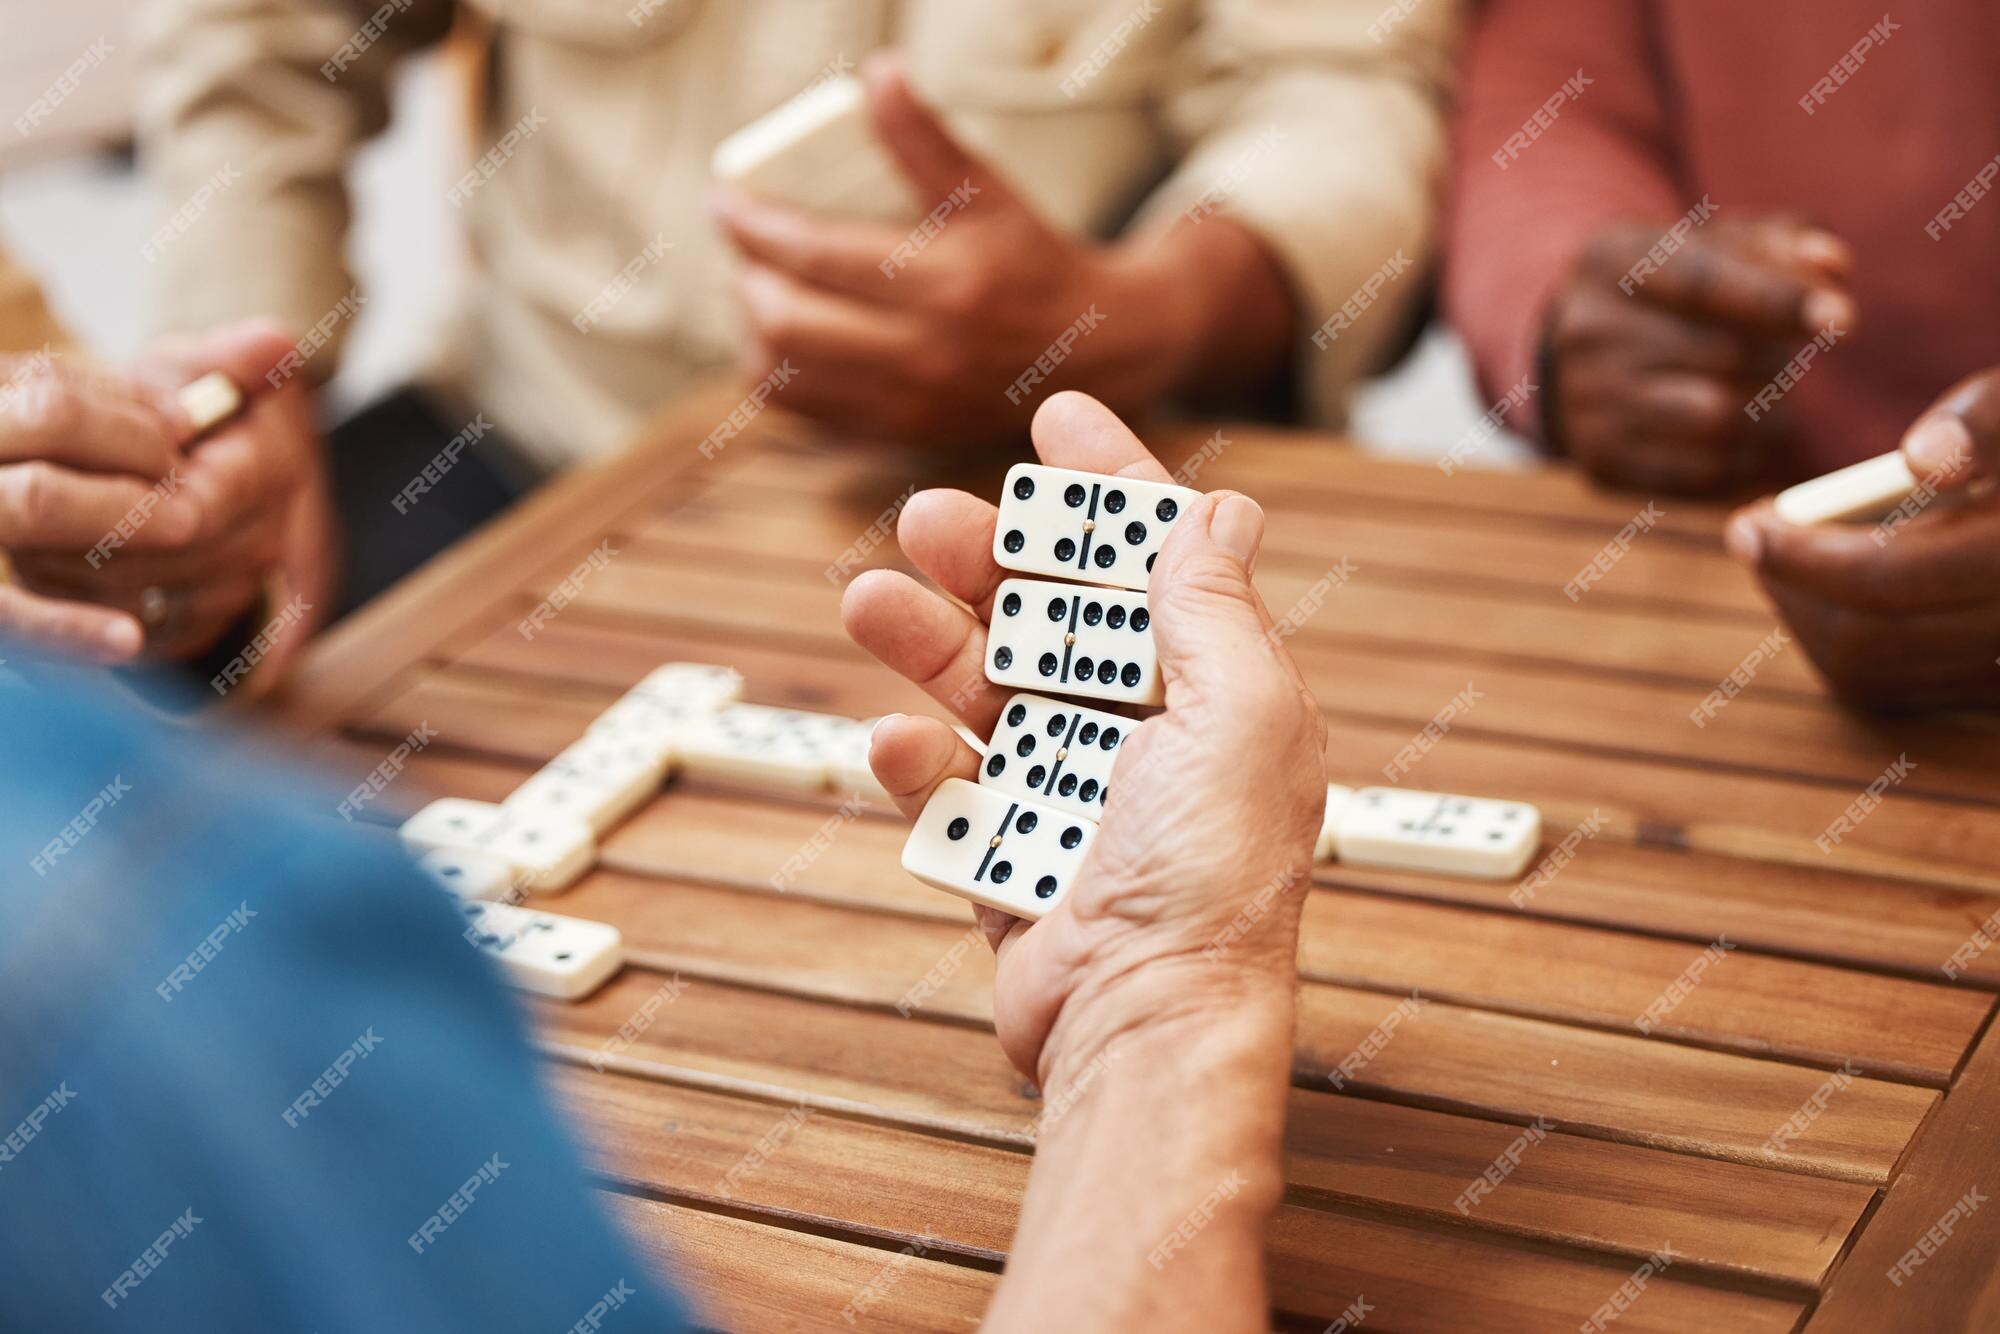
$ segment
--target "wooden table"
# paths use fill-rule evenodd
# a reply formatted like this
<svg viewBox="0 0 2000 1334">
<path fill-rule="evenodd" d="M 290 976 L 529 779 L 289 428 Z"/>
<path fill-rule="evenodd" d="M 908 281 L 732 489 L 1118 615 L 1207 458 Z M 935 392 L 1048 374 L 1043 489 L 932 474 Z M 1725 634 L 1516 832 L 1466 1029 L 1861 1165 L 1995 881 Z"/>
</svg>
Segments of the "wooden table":
<svg viewBox="0 0 2000 1334">
<path fill-rule="evenodd" d="M 1987 1034 L 2000 952 L 1979 953 L 1955 984 L 1940 969 L 2000 904 L 2000 738 L 1993 719 L 1868 722 L 1830 706 L 1798 646 L 1782 647 L 1705 727 L 1688 715 L 1775 627 L 1757 592 L 1719 548 L 1720 511 L 1675 500 L 1576 601 L 1561 590 L 1642 507 L 1643 498 L 1599 494 L 1565 473 L 1461 473 L 1372 459 L 1325 440 L 1245 427 L 1156 433 L 1170 459 L 1207 450 L 1197 484 L 1248 490 L 1271 516 L 1258 580 L 1274 613 L 1301 612 L 1290 645 L 1330 717 L 1329 778 L 1364 785 L 1461 690 L 1478 694 L 1404 780 L 1412 786 L 1527 799 L 1546 812 L 1549 848 L 1582 825 L 1567 863 L 1529 898 L 1514 885 L 1323 865 L 1305 912 L 1288 1198 L 1270 1235 L 1275 1324 L 1320 1330 L 1361 1298 L 1369 1331 L 1616 1330 L 1858 1330 L 2000 1328 L 2000 1207 L 1947 1213 L 1971 1191 L 2000 1191 L 2000 1039 Z M 548 908 L 617 924 L 631 962 L 588 1002 L 532 1007 L 555 1092 L 589 1143 L 613 1210 L 725 1329 L 926 1328 L 974 1326 L 1003 1263 L 1029 1165 L 1036 1100 L 989 1034 L 991 962 L 961 903 L 904 877 L 895 812 L 679 781 L 604 843 L 599 869 Z M 891 511 L 911 484 L 957 483 L 993 496 L 1004 460 L 966 469 L 938 456 L 827 442 L 771 410 L 707 459 L 698 450 L 732 402 L 705 398 L 666 418 L 625 458 L 566 478 L 382 599 L 318 648 L 286 706 L 357 777 L 422 721 L 438 732 L 404 788 L 498 800 L 652 665 L 680 658 L 738 666 L 754 701 L 865 715 L 936 708 L 846 641 L 836 617 L 841 571 L 898 562 Z M 595 549 L 610 555 L 538 636 L 519 633 L 522 618 Z M 1872 781 L 1901 756 L 1915 765 L 1837 845 L 1820 839 Z M 895 1007 L 927 973 L 942 982 L 911 1018 Z M 1457 1203 L 1488 1168 L 1507 1175 L 1469 1209 Z M 1398 1006 L 1412 1012 L 1385 1044 L 1367 1038 Z M 1638 1019 L 1689 975 L 1656 1027 Z M 1359 1051 L 1343 1090 L 1327 1075 Z"/>
</svg>

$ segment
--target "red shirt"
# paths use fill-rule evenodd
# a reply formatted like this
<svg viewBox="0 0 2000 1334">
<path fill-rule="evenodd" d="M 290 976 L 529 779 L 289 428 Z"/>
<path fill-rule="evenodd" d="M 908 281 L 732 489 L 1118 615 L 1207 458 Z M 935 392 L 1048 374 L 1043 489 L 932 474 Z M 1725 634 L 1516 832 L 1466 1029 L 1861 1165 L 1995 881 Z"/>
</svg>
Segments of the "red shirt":
<svg viewBox="0 0 2000 1334">
<path fill-rule="evenodd" d="M 1667 227 L 1707 197 L 1724 218 L 1787 210 L 1824 226 L 1853 246 L 1859 325 L 1826 352 L 1786 398 L 1797 429 L 1775 463 L 1786 476 L 1806 477 L 1894 448 L 1909 422 L 1960 377 L 2000 364 L 2000 65 L 2000 11 L 1991 0 L 1937 0 L 1885 12 L 1879 0 L 1488 0 L 1475 23 L 1462 90 L 1447 245 L 1446 306 L 1466 341 L 1489 402 L 1530 377 L 1549 305 L 1590 235 L 1608 221 L 1642 216 Z M 1534 397 L 1514 412 L 1516 428 L 1535 434 L 1542 406 Z M 1527 125 L 1566 84 L 1573 90 L 1533 129 Z"/>
</svg>

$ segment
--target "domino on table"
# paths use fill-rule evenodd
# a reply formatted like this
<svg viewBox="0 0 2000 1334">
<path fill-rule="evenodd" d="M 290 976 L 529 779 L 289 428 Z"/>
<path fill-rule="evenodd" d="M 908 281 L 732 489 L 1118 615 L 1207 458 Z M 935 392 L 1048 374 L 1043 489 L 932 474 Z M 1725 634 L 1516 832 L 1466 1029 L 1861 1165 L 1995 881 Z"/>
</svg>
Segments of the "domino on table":
<svg viewBox="0 0 2000 1334">
<path fill-rule="evenodd" d="M 1022 692 L 1011 697 L 1004 706 L 990 742 L 984 747 L 979 784 L 1095 821 L 1100 819 L 1119 745 L 1136 723 L 1123 716 Z"/>
<path fill-rule="evenodd" d="M 1002 569 L 1131 589 L 1146 589 L 1155 558 L 1175 520 L 1200 493 L 1185 487 L 1032 464 L 1018 464 L 1008 472 L 994 538 L 993 556 Z"/>
<path fill-rule="evenodd" d="M 399 832 L 404 845 L 419 855 L 440 850 L 483 854 L 506 864 L 510 879 L 526 889 L 552 893 L 569 887 L 594 864 L 596 848 L 590 826 L 575 817 L 536 811 L 509 810 L 497 804 L 444 797 L 429 804 L 404 823 Z"/>
<path fill-rule="evenodd" d="M 530 819 L 540 813 L 572 816 L 586 822 L 600 838 L 658 791 L 671 764 L 671 749 L 646 738 L 631 739 L 617 733 L 591 733 L 556 756 L 503 801 L 502 809 Z"/>
<path fill-rule="evenodd" d="M 864 85 L 851 75 L 839 75 L 816 85 L 724 139 L 711 155 L 711 173 L 754 194 L 805 210 L 866 220 L 909 224 L 923 213 L 896 164 L 876 138 L 866 112 Z"/>
<path fill-rule="evenodd" d="M 988 633 L 986 677 L 997 684 L 1137 704 L 1159 704 L 1164 698 L 1151 629 L 1146 594 L 1012 577 L 999 583 Z"/>
<path fill-rule="evenodd" d="M 1342 812 L 1353 797 L 1353 789 L 1341 785 L 1328 784 L 1326 804 L 1322 824 L 1315 847 L 1315 861 L 1333 860 L 1336 850 L 1335 838 L 1338 822 Z"/>
<path fill-rule="evenodd" d="M 195 436 L 203 435 L 239 411 L 245 401 L 242 392 L 233 380 L 224 372 L 214 371 L 193 380 L 176 391 L 177 403 L 190 420 Z"/>
<path fill-rule="evenodd" d="M 1536 807 L 1523 803 L 1370 786 L 1355 792 L 1337 817 L 1334 838 L 1335 850 L 1341 862 L 1434 872 L 1477 878 L 1506 879 L 1520 874 L 1539 847 L 1541 818 Z"/>
<path fill-rule="evenodd" d="M 496 903 L 467 900 L 462 905 L 467 940 L 500 963 L 511 983 L 519 988 L 561 1000 L 579 1000 L 595 990 L 623 965 L 621 932 L 607 924 Z"/>
<path fill-rule="evenodd" d="M 506 894 L 513 884 L 511 870 L 503 860 L 481 853 L 448 849 L 439 849 L 424 854 L 418 861 L 419 868 L 427 872 L 438 884 L 463 898 L 483 900 L 497 899 Z"/>
<path fill-rule="evenodd" d="M 957 778 L 944 780 L 918 817 L 902 853 L 902 867 L 924 883 L 1024 918 L 1039 918 L 1055 907 L 1084 859 L 1097 827 L 1089 820 Z"/>
<path fill-rule="evenodd" d="M 831 715 L 748 704 L 734 704 L 691 721 L 676 751 L 686 771 L 693 774 L 755 781 L 788 788 L 822 790 L 831 784 L 837 750 L 845 729 L 860 726 L 852 720 Z"/>
<path fill-rule="evenodd" d="M 891 798 L 874 775 L 869 758 L 874 727 L 879 718 L 857 722 L 841 719 L 845 727 L 832 729 L 829 756 L 829 783 L 835 790 L 855 793 L 865 797 L 887 801 Z"/>
<path fill-rule="evenodd" d="M 644 741 L 668 753 L 691 720 L 726 706 L 740 698 L 743 678 L 732 669 L 692 663 L 668 663 L 650 673 L 595 720 L 587 730 L 592 734 L 611 734 L 626 740 Z"/>
<path fill-rule="evenodd" d="M 1777 516 L 1789 523 L 1803 525 L 1876 515 L 1894 508 L 1920 485 L 1899 451 L 1884 454 L 1798 484 L 1779 493 L 1773 502 Z"/>
</svg>

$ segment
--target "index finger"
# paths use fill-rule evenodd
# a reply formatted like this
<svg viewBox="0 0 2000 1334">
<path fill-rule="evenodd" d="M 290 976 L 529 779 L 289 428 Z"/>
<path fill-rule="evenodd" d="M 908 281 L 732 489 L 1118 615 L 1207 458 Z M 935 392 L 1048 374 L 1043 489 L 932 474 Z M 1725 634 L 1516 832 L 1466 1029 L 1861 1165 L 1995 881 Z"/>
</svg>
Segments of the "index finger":
<svg viewBox="0 0 2000 1334">
<path fill-rule="evenodd" d="M 1845 334 L 1855 319 L 1854 302 L 1844 291 L 1825 281 L 1815 281 L 1716 243 L 1691 243 L 1657 269 L 1638 292 L 1642 298 L 1686 315 L 1765 332 L 1813 331 L 1830 326 Z"/>
<path fill-rule="evenodd" d="M 807 284 L 864 300 L 881 301 L 888 295 L 902 295 L 912 283 L 922 283 L 922 270 L 901 271 L 890 258 L 906 235 L 885 227 L 806 212 L 757 199 L 720 182 L 709 189 L 710 211 L 729 239 L 746 257 L 791 274 Z M 889 288 L 890 277 L 903 278 L 900 288 Z"/>
<path fill-rule="evenodd" d="M 179 425 L 140 396 L 123 390 L 106 376 L 53 369 L 30 378 L 0 400 L 0 463 L 41 460 L 94 472 L 131 473 L 154 481 L 169 474 L 175 461 Z"/>
</svg>

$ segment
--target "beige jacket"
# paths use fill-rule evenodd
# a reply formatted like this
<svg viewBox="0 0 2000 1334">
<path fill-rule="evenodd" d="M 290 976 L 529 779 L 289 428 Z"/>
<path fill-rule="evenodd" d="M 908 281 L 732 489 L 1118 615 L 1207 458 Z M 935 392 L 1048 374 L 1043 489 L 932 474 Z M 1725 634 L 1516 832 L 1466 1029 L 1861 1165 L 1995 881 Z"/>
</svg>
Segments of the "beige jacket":
<svg viewBox="0 0 2000 1334">
<path fill-rule="evenodd" d="M 1307 315 L 1299 366 L 1314 416 L 1337 422 L 1345 385 L 1378 360 L 1423 284 L 1443 155 L 1442 114 L 1459 0 L 589 0 L 462 0 L 490 29 L 476 131 L 463 168 L 435 182 L 464 219 L 470 270 L 450 342 L 426 378 L 484 412 L 549 465 L 618 445 L 647 410 L 731 361 L 730 253 L 698 205 L 712 148 L 727 134 L 876 47 L 900 46 L 917 82 L 1054 221 L 1104 236 L 1141 217 L 1219 206 L 1256 228 L 1284 263 Z M 342 255 L 349 210 L 343 174 L 358 143 L 384 126 L 396 58 L 439 40 L 455 17 L 446 0 L 148 0 L 140 93 L 143 146 L 172 209 L 157 257 L 167 327 L 186 328 L 268 313 L 326 337 L 309 368 L 327 374 L 356 303 Z M 631 265 L 637 281 L 584 333 L 572 321 Z"/>
</svg>

